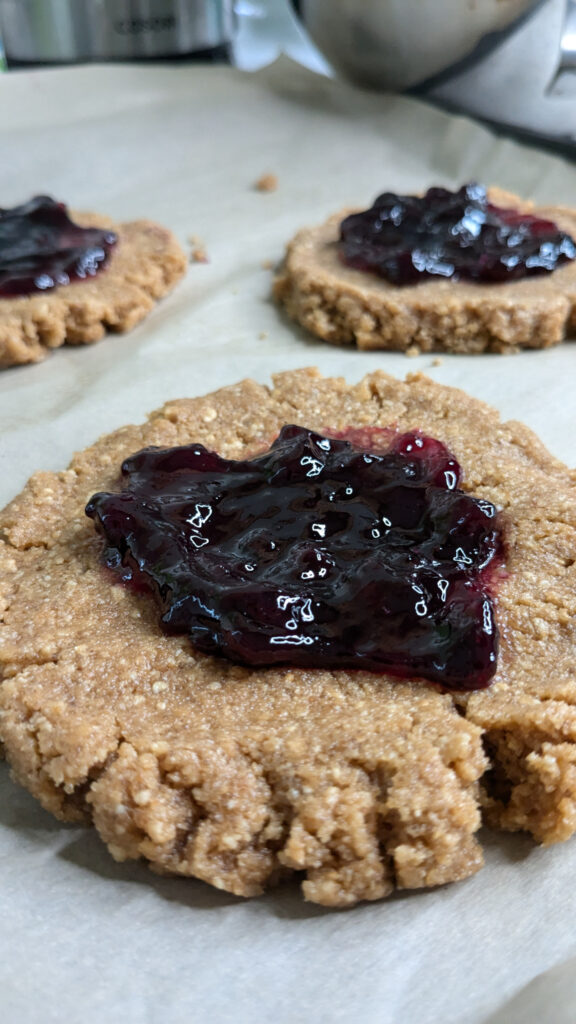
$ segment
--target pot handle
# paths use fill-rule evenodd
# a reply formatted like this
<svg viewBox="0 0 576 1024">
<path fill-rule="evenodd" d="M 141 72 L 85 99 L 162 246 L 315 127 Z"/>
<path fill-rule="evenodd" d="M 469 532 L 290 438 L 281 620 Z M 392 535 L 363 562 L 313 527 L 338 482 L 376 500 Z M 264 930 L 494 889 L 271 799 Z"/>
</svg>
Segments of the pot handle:
<svg viewBox="0 0 576 1024">
<path fill-rule="evenodd" d="M 576 72 L 576 0 L 566 0 L 566 6 L 560 43 L 560 56 L 557 69 L 548 91 L 559 93 L 563 92 L 563 85 L 567 76 L 572 77 Z"/>
</svg>

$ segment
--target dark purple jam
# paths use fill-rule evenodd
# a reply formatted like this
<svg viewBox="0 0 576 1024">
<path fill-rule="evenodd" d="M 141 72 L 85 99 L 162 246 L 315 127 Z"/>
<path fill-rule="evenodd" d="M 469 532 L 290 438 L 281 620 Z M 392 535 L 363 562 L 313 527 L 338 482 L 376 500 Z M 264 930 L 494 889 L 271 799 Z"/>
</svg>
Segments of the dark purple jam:
<svg viewBox="0 0 576 1024">
<path fill-rule="evenodd" d="M 112 231 L 78 226 L 69 219 L 66 206 L 46 196 L 36 196 L 26 204 L 10 209 L 0 209 L 0 298 L 46 291 L 62 285 L 92 277 L 106 265 L 111 250 L 118 238 Z"/>
<path fill-rule="evenodd" d="M 339 249 L 343 262 L 353 268 L 374 273 L 397 285 L 409 285 L 430 277 L 471 280 L 477 282 L 504 282 L 553 271 L 559 266 L 576 258 L 576 242 L 553 222 L 511 209 L 500 208 L 489 202 L 484 188 L 477 184 L 467 184 L 454 193 L 444 188 L 430 188 L 424 196 L 401 196 L 387 192 L 378 197 L 370 209 L 347 217 L 341 222 Z"/>
<path fill-rule="evenodd" d="M 124 490 L 94 495 L 85 509 L 106 541 L 105 563 L 138 589 L 145 583 L 155 596 L 167 631 L 189 634 L 195 648 L 253 666 L 284 664 L 306 667 L 364 669 L 407 677 L 423 677 L 455 691 L 485 688 L 495 672 L 498 640 L 488 583 L 502 559 L 502 544 L 494 506 L 459 490 L 460 466 L 441 442 L 415 433 L 397 435 L 391 430 L 352 430 L 337 438 L 325 437 L 298 426 L 286 426 L 268 451 L 248 461 L 229 461 L 197 444 L 168 450 L 146 449 L 123 463 Z"/>
</svg>

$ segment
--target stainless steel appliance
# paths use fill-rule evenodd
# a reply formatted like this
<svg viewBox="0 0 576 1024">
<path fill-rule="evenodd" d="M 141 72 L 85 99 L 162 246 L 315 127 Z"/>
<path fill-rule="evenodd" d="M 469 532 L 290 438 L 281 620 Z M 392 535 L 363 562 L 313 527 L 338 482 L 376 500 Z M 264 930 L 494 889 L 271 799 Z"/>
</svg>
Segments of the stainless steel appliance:
<svg viewBox="0 0 576 1024">
<path fill-rule="evenodd" d="M 576 144 L 576 0 L 384 0 L 291 0 L 315 44 L 337 72 L 372 88 L 401 90 L 413 89 L 448 106 L 561 143 Z"/>
<path fill-rule="evenodd" d="M 481 0 L 468 4 L 460 0 L 296 0 L 295 4 L 316 44 L 336 68 L 365 84 L 381 88 L 401 89 L 415 86 L 453 67 L 490 41 L 495 41 L 498 33 L 504 31 L 528 10 L 536 6 L 537 0 Z"/>
<path fill-rule="evenodd" d="M 0 0 L 0 26 L 8 61 L 20 64 L 45 63 L 60 63 L 95 60 L 121 60 L 161 58 L 200 54 L 207 57 L 225 55 L 231 41 L 233 19 L 232 0 Z"/>
</svg>

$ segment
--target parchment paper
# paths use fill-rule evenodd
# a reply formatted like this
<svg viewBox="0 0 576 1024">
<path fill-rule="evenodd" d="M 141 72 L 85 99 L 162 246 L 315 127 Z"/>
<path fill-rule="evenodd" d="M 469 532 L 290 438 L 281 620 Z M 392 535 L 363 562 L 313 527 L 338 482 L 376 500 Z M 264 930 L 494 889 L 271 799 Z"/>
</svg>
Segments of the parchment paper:
<svg viewBox="0 0 576 1024">
<path fill-rule="evenodd" d="M 60 350 L 41 365 L 0 372 L 0 505 L 12 497 L 36 468 L 63 468 L 75 450 L 116 426 L 139 419 L 168 398 L 199 394 L 249 375 L 263 381 L 280 369 L 314 364 L 354 380 L 379 366 L 397 375 L 423 368 L 440 382 L 457 385 L 532 426 L 557 456 L 573 462 L 575 416 L 574 345 L 511 357 L 446 357 L 435 367 L 431 358 L 335 349 L 310 339 L 283 320 L 268 299 L 270 274 L 261 264 L 279 259 L 285 242 L 300 225 L 319 221 L 341 206 L 367 202 L 383 189 L 411 190 L 478 179 L 545 200 L 576 204 L 574 169 L 549 156 L 497 139 L 476 125 L 406 99 L 364 94 L 283 61 L 256 76 L 225 69 L 99 67 L 4 76 L 0 86 L 0 204 L 7 207 L 43 190 L 79 208 L 101 210 L 121 220 L 145 215 L 171 226 L 186 246 L 192 233 L 203 240 L 211 262 L 191 265 L 186 281 L 131 336 L 113 336 L 93 347 Z M 374 1024 L 502 1024 L 510 1020 L 560 1022 L 574 993 L 570 958 L 576 956 L 575 904 L 576 841 L 543 851 L 524 836 L 485 835 L 487 867 L 466 883 L 337 912 L 304 904 L 294 884 L 247 903 L 198 882 L 157 878 L 141 864 L 116 865 L 93 832 L 60 825 L 10 781 L 5 765 L 0 771 L 0 1017 L 5 1024 L 185 1022 L 288 1024 L 311 1021 Z M 278 191 L 262 195 L 251 186 L 265 171 L 278 174 Z"/>
</svg>

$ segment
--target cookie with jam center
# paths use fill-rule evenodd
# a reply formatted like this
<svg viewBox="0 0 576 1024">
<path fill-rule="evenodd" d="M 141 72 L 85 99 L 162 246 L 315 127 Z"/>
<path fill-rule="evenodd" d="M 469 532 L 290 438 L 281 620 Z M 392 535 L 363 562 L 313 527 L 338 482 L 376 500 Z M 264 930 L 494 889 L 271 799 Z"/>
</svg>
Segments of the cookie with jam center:
<svg viewBox="0 0 576 1024">
<path fill-rule="evenodd" d="M 575 478 L 521 423 L 502 423 L 494 409 L 417 374 L 402 382 L 377 372 L 354 386 L 306 370 L 277 375 L 271 388 L 247 381 L 201 398 L 170 402 L 141 425 L 122 428 L 74 457 L 67 471 L 36 474 L 0 516 L 0 737 L 16 778 L 60 819 L 93 822 L 116 859 L 144 858 L 161 871 L 195 877 L 242 896 L 256 896 L 283 874 L 302 873 L 305 898 L 331 907 L 384 897 L 396 888 L 422 888 L 466 878 L 483 864 L 476 833 L 482 819 L 497 828 L 527 830 L 544 844 L 566 839 L 576 830 L 576 679 L 574 665 L 576 518 Z M 147 589 L 127 586 L 102 564 L 102 541 L 84 510 L 94 492 L 117 491 L 122 461 L 145 449 L 198 444 L 226 459 L 245 460 L 266 449 L 287 423 L 369 437 L 373 427 L 437 438 L 458 460 L 463 491 L 500 510 L 505 547 L 504 570 L 493 593 L 500 643 L 496 672 L 488 688 L 470 694 L 446 692 L 432 682 L 360 670 L 277 666 L 252 668 L 195 648 L 186 636 L 166 634 Z"/>
<path fill-rule="evenodd" d="M 460 275 L 443 257 L 431 259 L 426 252 L 409 253 L 401 238 L 398 244 L 404 261 L 410 262 L 410 272 L 400 284 L 397 266 L 391 279 L 359 266 L 370 264 L 370 253 L 355 252 L 349 265 L 341 238 L 343 222 L 357 220 L 360 210 L 343 210 L 318 227 L 302 229 L 287 246 L 284 262 L 276 275 L 273 288 L 275 298 L 291 318 L 321 339 L 337 345 L 355 344 L 359 348 L 417 352 L 442 351 L 458 353 L 513 352 L 523 348 L 544 348 L 557 344 L 573 333 L 576 327 L 576 260 L 561 261 L 550 271 L 534 266 L 533 256 L 528 259 L 528 275 L 516 278 L 515 273 L 476 280 Z M 517 215 L 535 218 L 537 222 L 553 222 L 561 235 L 568 236 L 568 248 L 573 252 L 576 235 L 576 211 L 562 207 L 538 207 L 498 188 L 490 188 L 487 193 L 488 208 L 498 208 L 509 223 Z M 477 224 L 466 224 L 465 204 L 461 205 L 464 214 L 448 226 L 466 235 L 465 244 L 474 247 Z M 372 230 L 366 239 L 368 251 L 378 245 L 378 230 Z M 506 229 L 502 252 L 503 261 L 510 250 L 510 234 Z M 409 204 L 423 201 L 415 197 L 395 197 Z M 426 272 L 433 262 L 437 264 L 432 274 Z M 371 227 L 378 229 L 383 225 L 377 222 Z M 425 270 L 420 275 L 414 267 Z"/>
<path fill-rule="evenodd" d="M 13 210 L 0 210 L 0 368 L 41 361 L 50 350 L 67 344 L 88 344 L 98 341 L 108 332 L 127 332 L 138 324 L 185 273 L 187 259 L 177 240 L 168 229 L 145 219 L 119 224 L 97 213 L 72 213 L 70 222 L 65 207 L 46 197 L 38 197 Z M 87 239 L 85 246 L 81 237 L 84 228 Z M 65 258 L 72 253 L 72 262 Z"/>
</svg>

